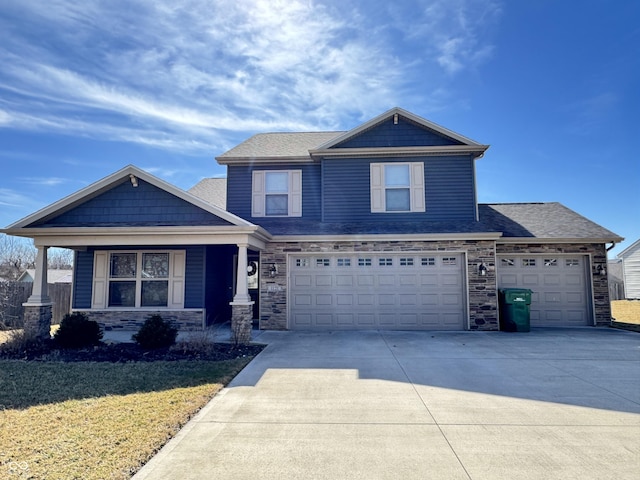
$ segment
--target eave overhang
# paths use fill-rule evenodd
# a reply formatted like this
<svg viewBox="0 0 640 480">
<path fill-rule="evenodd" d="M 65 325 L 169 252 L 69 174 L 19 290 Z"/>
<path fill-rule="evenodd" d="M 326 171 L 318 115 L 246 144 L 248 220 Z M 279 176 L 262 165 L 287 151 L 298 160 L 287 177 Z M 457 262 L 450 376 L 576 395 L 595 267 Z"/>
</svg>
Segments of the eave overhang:
<svg viewBox="0 0 640 480">
<path fill-rule="evenodd" d="M 308 156 L 255 156 L 251 157 L 215 157 L 216 161 L 221 165 L 241 165 L 264 164 L 289 164 L 312 163 L 316 160 Z"/>
<path fill-rule="evenodd" d="M 102 227 L 34 228 L 8 228 L 0 231 L 8 235 L 32 238 L 36 246 L 42 246 L 80 249 L 92 246 L 135 246 L 146 245 L 157 246 L 243 244 L 262 250 L 273 237 L 265 229 L 256 225 L 249 226 L 173 226 L 151 227 Z"/>
<path fill-rule="evenodd" d="M 497 243 L 504 244 L 574 244 L 595 244 L 618 243 L 622 242 L 624 238 L 615 236 L 606 238 L 597 237 L 569 238 L 564 237 L 562 238 L 550 238 L 528 237 L 501 237 Z"/>
<path fill-rule="evenodd" d="M 328 235 L 275 235 L 271 238 L 273 242 L 316 242 L 355 241 L 437 241 L 460 240 L 496 241 L 503 235 L 499 232 L 477 232 L 475 233 L 444 233 L 432 234 L 428 233 L 412 234 L 350 234 Z"/>
<path fill-rule="evenodd" d="M 489 147 L 488 145 L 451 145 L 449 146 L 426 146 L 404 147 L 387 147 L 365 148 L 340 148 L 322 149 L 310 150 L 310 156 L 315 159 L 330 158 L 355 158 L 359 157 L 374 158 L 385 158 L 435 156 L 472 155 L 476 158 L 480 158 Z"/>
</svg>

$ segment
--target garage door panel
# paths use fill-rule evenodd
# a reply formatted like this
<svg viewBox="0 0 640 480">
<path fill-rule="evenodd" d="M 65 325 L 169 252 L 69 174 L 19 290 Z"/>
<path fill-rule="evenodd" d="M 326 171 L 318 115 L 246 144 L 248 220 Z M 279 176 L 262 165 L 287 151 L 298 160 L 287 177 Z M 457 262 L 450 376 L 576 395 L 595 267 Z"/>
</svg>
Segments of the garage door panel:
<svg viewBox="0 0 640 480">
<path fill-rule="evenodd" d="M 566 294 L 566 302 L 570 304 L 584 304 L 585 302 L 584 294 L 583 294 L 579 292 L 570 292 Z"/>
<path fill-rule="evenodd" d="M 313 277 L 310 275 L 299 274 L 295 276 L 294 286 L 297 287 L 309 287 L 313 285 Z"/>
<path fill-rule="evenodd" d="M 315 304 L 318 306 L 329 306 L 333 304 L 333 296 L 329 294 L 319 294 L 315 295 Z"/>
<path fill-rule="evenodd" d="M 561 284 L 561 279 L 560 275 L 543 275 L 543 285 L 548 286 L 557 286 Z"/>
<path fill-rule="evenodd" d="M 583 285 L 584 281 L 583 280 L 583 276 L 575 274 L 570 274 L 565 276 L 565 283 L 566 285 L 577 286 Z"/>
<path fill-rule="evenodd" d="M 537 286 L 540 283 L 540 279 L 538 275 L 534 274 L 523 274 L 522 277 L 521 284 L 529 288 Z"/>
<path fill-rule="evenodd" d="M 392 306 L 396 304 L 396 295 L 394 294 L 378 294 L 378 305 L 383 306 Z"/>
<path fill-rule="evenodd" d="M 316 278 L 315 285 L 318 287 L 331 287 L 333 284 L 333 278 L 335 278 L 330 275 L 326 275 L 325 274 L 321 275 L 316 275 L 315 280 Z"/>
<path fill-rule="evenodd" d="M 379 275 L 378 278 L 378 285 L 381 286 L 395 286 L 396 284 L 396 276 L 394 275 Z"/>
<path fill-rule="evenodd" d="M 337 275 L 336 278 L 336 286 L 341 287 L 352 287 L 354 284 L 354 279 L 353 275 Z"/>
<path fill-rule="evenodd" d="M 350 257 L 347 253 L 290 256 L 290 292 L 289 315 L 291 328 L 394 329 L 463 329 L 465 320 L 465 293 L 463 277 L 464 256 L 445 254 L 440 255 L 396 253 L 354 255 Z"/>
<path fill-rule="evenodd" d="M 424 274 L 420 275 L 420 285 L 425 287 L 432 286 L 438 286 L 439 282 L 437 274 Z"/>
<path fill-rule="evenodd" d="M 336 295 L 336 304 L 340 306 L 353 306 L 354 304 L 354 295 L 350 294 L 340 294 Z"/>
</svg>

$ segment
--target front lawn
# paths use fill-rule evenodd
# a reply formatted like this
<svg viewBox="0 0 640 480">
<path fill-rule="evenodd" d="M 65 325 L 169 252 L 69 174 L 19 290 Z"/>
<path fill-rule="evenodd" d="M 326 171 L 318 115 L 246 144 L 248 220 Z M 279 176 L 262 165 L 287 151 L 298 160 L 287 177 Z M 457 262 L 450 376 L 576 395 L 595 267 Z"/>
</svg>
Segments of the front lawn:
<svg viewBox="0 0 640 480">
<path fill-rule="evenodd" d="M 0 360 L 0 478 L 51 479 L 128 479 L 145 463 L 203 406 L 250 361 L 252 356 L 224 361 L 162 361 L 121 363 Z"/>
<path fill-rule="evenodd" d="M 640 325 L 640 300 L 617 300 L 611 302 L 612 316 L 617 322 Z"/>
</svg>

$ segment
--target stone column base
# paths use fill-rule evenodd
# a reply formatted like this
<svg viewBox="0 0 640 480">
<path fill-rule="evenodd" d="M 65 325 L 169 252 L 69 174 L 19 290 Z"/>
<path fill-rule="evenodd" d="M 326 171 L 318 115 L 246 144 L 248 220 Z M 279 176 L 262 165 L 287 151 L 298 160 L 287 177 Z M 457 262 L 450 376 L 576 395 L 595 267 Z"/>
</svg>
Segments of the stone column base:
<svg viewBox="0 0 640 480">
<path fill-rule="evenodd" d="M 52 303 L 42 304 L 34 304 L 24 303 L 24 313 L 23 317 L 24 321 L 24 332 L 26 337 L 30 339 L 46 340 L 50 338 L 50 332 L 52 316 Z"/>
<path fill-rule="evenodd" d="M 253 314 L 253 306 L 254 302 L 244 303 L 240 303 L 232 302 L 231 339 L 236 344 L 246 345 L 250 343 L 251 337 Z"/>
</svg>

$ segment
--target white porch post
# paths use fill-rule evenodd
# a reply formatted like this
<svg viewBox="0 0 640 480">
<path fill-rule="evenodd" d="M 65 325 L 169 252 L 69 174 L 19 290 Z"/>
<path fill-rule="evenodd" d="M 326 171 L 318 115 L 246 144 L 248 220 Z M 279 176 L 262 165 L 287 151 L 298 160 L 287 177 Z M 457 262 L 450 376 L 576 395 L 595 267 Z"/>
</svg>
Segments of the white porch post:
<svg viewBox="0 0 640 480">
<path fill-rule="evenodd" d="M 31 338 L 44 340 L 50 338 L 50 330 L 52 315 L 52 304 L 48 294 L 47 271 L 47 251 L 49 247 L 45 246 L 37 246 L 37 252 L 35 276 L 33 286 L 32 294 L 24 305 L 24 332 L 27 337 Z"/>
<path fill-rule="evenodd" d="M 234 303 L 247 303 L 251 301 L 248 290 L 248 275 L 247 268 L 248 262 L 247 249 L 248 245 L 244 244 L 238 244 L 237 280 L 236 285 L 236 293 L 233 300 Z"/>
<path fill-rule="evenodd" d="M 35 269 L 35 278 L 34 278 L 32 294 L 27 301 L 28 304 L 39 304 L 50 303 L 51 301 L 48 295 L 48 288 L 47 269 L 48 265 L 47 254 L 48 247 L 44 246 L 39 246 L 37 249 L 37 253 Z"/>
<path fill-rule="evenodd" d="M 231 303 L 232 309 L 231 330 L 232 328 L 232 339 L 235 343 L 242 344 L 247 344 L 251 341 L 251 336 L 253 313 L 253 302 L 250 297 L 248 290 L 248 271 L 247 273 L 248 258 L 247 254 L 248 244 L 239 244 L 238 245 L 236 293 Z"/>
</svg>

